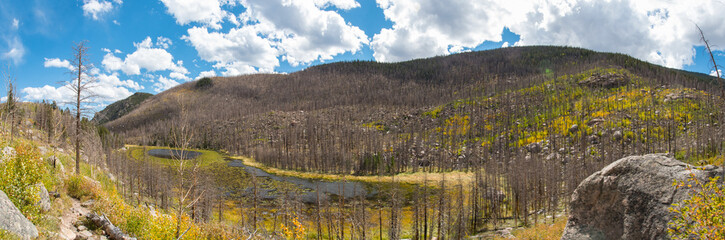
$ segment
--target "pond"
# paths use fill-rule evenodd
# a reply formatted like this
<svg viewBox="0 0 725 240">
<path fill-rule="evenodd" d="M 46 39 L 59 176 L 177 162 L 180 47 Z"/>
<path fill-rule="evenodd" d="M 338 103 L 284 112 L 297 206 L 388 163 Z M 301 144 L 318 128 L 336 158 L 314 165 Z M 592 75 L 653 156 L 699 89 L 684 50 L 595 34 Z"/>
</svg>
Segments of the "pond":
<svg viewBox="0 0 725 240">
<path fill-rule="evenodd" d="M 146 151 L 148 154 L 155 157 L 170 159 L 178 159 L 187 160 L 194 159 L 201 155 L 202 153 L 200 152 L 187 150 L 171 149 L 154 149 Z"/>
<path fill-rule="evenodd" d="M 226 164 L 231 167 L 243 167 L 247 173 L 251 174 L 257 177 L 267 178 L 275 181 L 291 183 L 298 187 L 300 191 L 296 197 L 301 201 L 307 203 L 316 203 L 318 196 L 317 194 L 318 188 L 320 193 L 319 197 L 321 201 L 328 199 L 332 195 L 337 197 L 352 198 L 356 198 L 360 197 L 367 198 L 373 198 L 378 192 L 375 188 L 367 184 L 355 181 L 336 181 L 334 182 L 314 179 L 310 179 L 287 176 L 279 176 L 268 173 L 261 169 L 243 164 L 241 160 L 234 160 Z M 277 194 L 274 189 L 267 186 L 263 186 L 258 190 L 258 194 L 263 198 L 271 199 L 276 198 Z"/>
</svg>

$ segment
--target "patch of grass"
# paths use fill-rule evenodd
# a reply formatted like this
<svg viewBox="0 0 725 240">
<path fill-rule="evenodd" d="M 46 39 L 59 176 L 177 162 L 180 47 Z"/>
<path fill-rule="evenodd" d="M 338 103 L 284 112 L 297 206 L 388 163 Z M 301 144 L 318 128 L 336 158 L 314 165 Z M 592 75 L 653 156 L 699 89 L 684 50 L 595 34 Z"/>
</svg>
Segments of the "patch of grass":
<svg viewBox="0 0 725 240">
<path fill-rule="evenodd" d="M 566 225 L 567 219 L 566 217 L 562 216 L 552 223 L 541 223 L 531 227 L 523 228 L 512 231 L 512 235 L 514 235 L 515 239 L 540 240 L 559 240 L 563 234 L 564 229 Z M 505 238 L 498 237 L 494 239 L 503 239 Z"/>
<path fill-rule="evenodd" d="M 97 193 L 99 190 L 97 186 L 80 175 L 73 175 L 66 180 L 68 195 L 77 199 L 84 200 L 91 198 L 93 199 L 97 198 Z"/>
<path fill-rule="evenodd" d="M 339 174 L 333 174 L 297 171 L 281 169 L 267 166 L 248 157 L 235 156 L 231 159 L 241 160 L 245 165 L 255 167 L 274 175 L 296 177 L 310 179 L 318 179 L 328 181 L 339 181 L 343 179 L 351 181 L 355 181 L 371 183 L 389 183 L 393 182 L 393 177 L 397 183 L 410 184 L 423 184 L 426 178 L 429 185 L 433 185 L 437 184 L 445 177 L 446 181 L 458 184 L 459 180 L 465 185 L 471 184 L 475 177 L 473 172 L 454 171 L 445 173 L 408 172 L 396 174 L 395 176 L 360 176 Z"/>
</svg>

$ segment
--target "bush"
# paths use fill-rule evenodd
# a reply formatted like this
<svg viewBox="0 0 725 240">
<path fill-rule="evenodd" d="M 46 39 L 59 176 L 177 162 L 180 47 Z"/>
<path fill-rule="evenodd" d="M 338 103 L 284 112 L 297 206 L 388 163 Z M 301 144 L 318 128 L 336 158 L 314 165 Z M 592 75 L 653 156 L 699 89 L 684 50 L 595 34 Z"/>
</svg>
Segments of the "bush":
<svg viewBox="0 0 725 240">
<path fill-rule="evenodd" d="M 0 188 L 9 198 L 18 209 L 30 220 L 35 223 L 40 219 L 40 208 L 36 204 L 41 198 L 37 195 L 38 189 L 35 185 L 40 182 L 43 176 L 48 174 L 48 170 L 41 160 L 39 154 L 35 148 L 29 144 L 18 141 L 14 146 L 13 150 L 8 149 L 1 154 L 2 160 L 0 164 Z M 5 146 L 0 146 L 0 149 L 5 149 Z"/>
<path fill-rule="evenodd" d="M 204 77 L 196 82 L 196 88 L 201 89 L 205 89 L 209 88 L 214 85 L 213 84 L 212 79 L 208 77 Z"/>
<path fill-rule="evenodd" d="M 678 188 L 682 187 L 695 188 L 694 192 L 690 194 L 690 199 L 686 199 L 681 203 L 674 204 L 669 210 L 676 215 L 670 225 L 668 231 L 673 239 L 725 239 L 725 186 L 717 183 L 719 177 L 712 178 L 707 182 L 703 182 L 692 176 L 685 181 L 680 182 L 676 181 L 672 184 Z"/>
<path fill-rule="evenodd" d="M 81 175 L 74 175 L 66 180 L 67 191 L 70 196 L 79 199 L 96 198 L 97 186 L 90 182 Z"/>
</svg>

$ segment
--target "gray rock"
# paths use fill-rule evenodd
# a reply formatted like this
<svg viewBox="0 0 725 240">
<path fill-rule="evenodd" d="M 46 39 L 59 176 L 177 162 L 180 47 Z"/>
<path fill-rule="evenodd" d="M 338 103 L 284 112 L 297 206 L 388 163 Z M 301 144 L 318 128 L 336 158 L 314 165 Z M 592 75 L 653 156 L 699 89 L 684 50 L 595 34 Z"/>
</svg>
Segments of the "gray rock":
<svg viewBox="0 0 725 240">
<path fill-rule="evenodd" d="M 579 130 L 579 126 L 576 124 L 574 124 L 570 126 L 569 131 L 571 133 L 575 133 Z"/>
<path fill-rule="evenodd" d="M 585 179 L 573 193 L 570 208 L 570 215 L 562 239 L 668 239 L 668 222 L 675 216 L 667 209 L 673 204 L 688 198 L 691 189 L 682 188 L 676 189 L 672 184 L 674 180 L 682 181 L 687 179 L 691 172 L 697 178 L 703 181 L 722 173 L 723 169 L 709 165 L 701 170 L 687 170 L 693 167 L 661 154 L 650 154 L 641 156 L 632 156 L 621 159 L 609 165 Z"/>
<path fill-rule="evenodd" d="M 617 141 L 621 141 L 623 137 L 622 131 L 618 130 L 613 133 L 614 140 L 615 139 Z"/>
<path fill-rule="evenodd" d="M 37 194 L 39 195 L 40 199 L 38 203 L 35 203 L 39 206 L 43 212 L 48 212 L 51 208 L 51 203 L 49 195 L 49 193 L 45 187 L 43 183 L 39 183 L 35 185 L 38 190 Z"/>
<path fill-rule="evenodd" d="M 590 144 L 598 144 L 599 142 L 599 136 L 595 134 L 588 136 L 587 139 Z"/>
<path fill-rule="evenodd" d="M 83 226 L 85 225 L 81 225 L 77 227 L 77 228 L 78 231 L 82 231 L 87 230 L 87 227 Z"/>
<path fill-rule="evenodd" d="M 541 152 L 542 148 L 540 143 L 536 142 L 534 143 L 532 143 L 526 146 L 527 151 L 531 152 L 532 153 L 537 153 Z"/>
<path fill-rule="evenodd" d="M 82 207 L 88 208 L 93 206 L 95 202 L 95 200 L 91 199 L 89 200 L 88 200 L 82 203 L 81 204 Z"/>
<path fill-rule="evenodd" d="M 82 231 L 81 231 L 77 234 L 75 239 L 78 240 L 85 240 L 90 239 L 93 235 L 90 231 L 86 230 Z"/>
<path fill-rule="evenodd" d="M 8 197 L 4 192 L 0 190 L 0 228 L 17 235 L 24 239 L 32 239 L 38 237 L 38 231 L 36 227 L 25 217 L 11 201 Z"/>
</svg>

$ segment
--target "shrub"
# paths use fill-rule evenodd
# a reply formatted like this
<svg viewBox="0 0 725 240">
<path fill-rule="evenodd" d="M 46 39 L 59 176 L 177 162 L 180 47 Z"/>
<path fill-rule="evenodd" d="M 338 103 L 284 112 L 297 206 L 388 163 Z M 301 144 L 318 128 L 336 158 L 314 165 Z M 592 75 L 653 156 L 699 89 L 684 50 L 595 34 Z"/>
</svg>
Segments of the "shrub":
<svg viewBox="0 0 725 240">
<path fill-rule="evenodd" d="M 195 87 L 199 89 L 206 89 L 212 86 L 213 86 L 213 84 L 212 79 L 208 77 L 204 77 L 204 78 L 199 79 L 196 83 Z"/>
<path fill-rule="evenodd" d="M 674 204 L 669 210 L 675 214 L 674 220 L 670 222 L 668 231 L 673 239 L 725 239 L 725 186 L 717 184 L 718 177 L 711 178 L 709 182 L 703 182 L 694 177 L 693 173 L 690 177 L 685 181 L 676 181 L 672 184 L 679 189 L 681 187 L 694 188 L 694 192 L 690 194 L 690 199 L 686 199 L 681 203 Z"/>
<path fill-rule="evenodd" d="M 97 186 L 90 182 L 80 175 L 74 175 L 66 180 L 67 191 L 70 196 L 78 199 L 91 198 L 96 198 Z"/>
<path fill-rule="evenodd" d="M 29 144 L 19 141 L 15 145 L 13 150 L 9 150 L 2 154 L 2 163 L 0 163 L 0 190 L 6 193 L 15 206 L 30 220 L 35 223 L 40 219 L 40 208 L 36 204 L 41 198 L 37 195 L 38 189 L 35 185 L 41 182 L 42 176 L 48 173 L 48 169 L 44 166 L 36 149 Z"/>
</svg>

